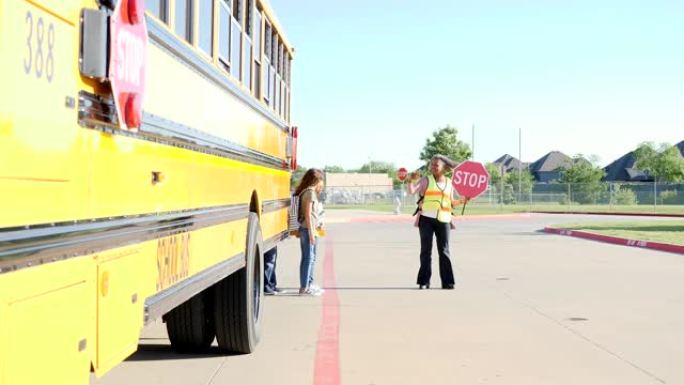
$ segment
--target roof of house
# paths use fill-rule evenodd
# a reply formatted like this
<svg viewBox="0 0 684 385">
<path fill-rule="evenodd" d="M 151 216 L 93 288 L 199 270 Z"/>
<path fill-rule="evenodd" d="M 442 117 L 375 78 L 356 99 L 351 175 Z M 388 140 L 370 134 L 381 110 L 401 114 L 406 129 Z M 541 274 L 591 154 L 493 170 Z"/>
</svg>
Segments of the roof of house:
<svg viewBox="0 0 684 385">
<path fill-rule="evenodd" d="M 645 172 L 634 168 L 626 168 L 625 171 L 628 177 L 628 178 L 624 180 L 631 181 L 643 181 L 652 180 L 648 173 Z"/>
<path fill-rule="evenodd" d="M 556 171 L 562 168 L 570 168 L 573 164 L 573 159 L 559 151 L 552 151 L 550 152 L 531 164 L 529 167 L 531 173 L 542 172 L 551 172 Z"/>
<path fill-rule="evenodd" d="M 645 172 L 635 167 L 636 164 L 635 151 L 631 151 L 611 163 L 603 168 L 607 175 L 603 178 L 607 181 L 651 181 L 652 179 L 648 172 Z"/>
<path fill-rule="evenodd" d="M 603 168 L 606 173 L 605 179 L 610 181 L 615 180 L 627 180 L 631 179 L 627 169 L 633 170 L 635 162 L 634 150 L 628 153 L 617 159 L 605 167 Z"/>
<path fill-rule="evenodd" d="M 529 164 L 525 162 L 522 162 L 518 159 L 508 154 L 505 154 L 493 162 L 495 164 L 504 167 L 507 172 L 512 170 L 525 169 L 527 168 Z"/>
</svg>

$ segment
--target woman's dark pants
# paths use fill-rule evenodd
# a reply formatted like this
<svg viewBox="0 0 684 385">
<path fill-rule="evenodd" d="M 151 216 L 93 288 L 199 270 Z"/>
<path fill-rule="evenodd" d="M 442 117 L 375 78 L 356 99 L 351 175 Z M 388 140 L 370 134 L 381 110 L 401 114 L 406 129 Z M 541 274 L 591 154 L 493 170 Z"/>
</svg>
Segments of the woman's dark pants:
<svg viewBox="0 0 684 385">
<path fill-rule="evenodd" d="M 442 287 L 449 285 L 453 285 L 455 283 L 449 251 L 449 244 L 450 224 L 440 222 L 436 219 L 422 216 L 419 219 L 419 230 L 421 242 L 420 265 L 417 280 L 417 285 L 429 285 L 432 272 L 431 269 L 431 260 L 433 240 L 433 233 L 436 237 L 437 250 L 439 255 L 439 263 L 440 275 Z"/>
</svg>

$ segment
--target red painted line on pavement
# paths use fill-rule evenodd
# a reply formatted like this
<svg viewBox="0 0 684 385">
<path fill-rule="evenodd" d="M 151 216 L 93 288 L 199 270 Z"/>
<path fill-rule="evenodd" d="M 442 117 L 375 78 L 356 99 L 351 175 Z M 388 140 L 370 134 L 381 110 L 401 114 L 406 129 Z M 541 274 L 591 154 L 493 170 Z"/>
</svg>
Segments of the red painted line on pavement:
<svg viewBox="0 0 684 385">
<path fill-rule="evenodd" d="M 325 244 L 325 256 L 323 268 L 324 272 L 323 286 L 328 289 L 323 293 L 322 302 L 322 315 L 315 358 L 314 377 L 314 385 L 340 385 L 339 331 L 340 325 L 339 299 L 336 289 L 336 282 L 334 268 L 334 258 L 333 243 L 332 239 L 328 237 Z"/>
<path fill-rule="evenodd" d="M 565 229 L 561 228 L 546 227 L 543 232 L 575 237 L 614 244 L 626 246 L 644 248 L 681 254 L 684 254 L 684 246 L 671 244 L 630 239 L 593 233 L 589 232 Z"/>
</svg>

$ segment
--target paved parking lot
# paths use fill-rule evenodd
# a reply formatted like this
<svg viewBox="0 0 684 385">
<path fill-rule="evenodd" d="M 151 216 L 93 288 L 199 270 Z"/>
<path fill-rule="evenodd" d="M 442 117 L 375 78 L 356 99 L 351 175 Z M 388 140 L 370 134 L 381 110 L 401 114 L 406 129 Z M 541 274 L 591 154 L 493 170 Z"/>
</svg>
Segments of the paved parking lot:
<svg viewBox="0 0 684 385">
<path fill-rule="evenodd" d="M 170 352 L 163 324 L 154 324 L 144 330 L 139 352 L 94 384 L 294 384 L 396 385 L 401 384 L 602 384 L 684 384 L 684 279 L 684 258 L 680 255 L 605 244 L 538 232 L 546 225 L 595 219 L 589 216 L 539 215 L 465 220 L 451 233 L 453 260 L 457 276 L 456 290 L 418 290 L 415 284 L 419 246 L 417 230 L 405 221 L 394 222 L 389 216 L 373 220 L 364 212 L 330 212 L 329 234 L 320 250 L 316 280 L 327 289 L 322 297 L 301 297 L 294 295 L 267 297 L 264 335 L 257 353 L 247 356 L 224 356 L 217 354 L 188 357 Z M 281 244 L 278 270 L 281 287 L 296 291 L 299 255 L 296 239 Z M 432 286 L 440 287 L 435 262 Z M 351 218 L 365 223 L 348 223 Z"/>
</svg>

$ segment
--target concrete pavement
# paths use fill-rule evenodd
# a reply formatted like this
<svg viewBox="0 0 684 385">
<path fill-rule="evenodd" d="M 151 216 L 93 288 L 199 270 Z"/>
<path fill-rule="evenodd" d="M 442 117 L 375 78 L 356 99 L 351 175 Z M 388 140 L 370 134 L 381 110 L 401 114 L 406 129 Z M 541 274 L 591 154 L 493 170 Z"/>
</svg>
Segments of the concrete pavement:
<svg viewBox="0 0 684 385">
<path fill-rule="evenodd" d="M 333 252 L 336 286 L 326 288 L 337 295 L 339 315 L 338 356 L 340 384 L 446 384 L 684 384 L 684 368 L 680 365 L 684 356 L 684 259 L 679 255 L 617 246 L 539 233 L 543 226 L 594 219 L 588 216 L 533 215 L 529 217 L 462 221 L 451 235 L 453 259 L 457 277 L 456 290 L 415 290 L 419 246 L 417 230 L 408 223 L 349 223 L 338 219 L 331 221 L 325 246 Z M 247 356 L 183 356 L 170 352 L 161 323 L 145 329 L 139 353 L 93 384 L 313 384 L 315 363 L 320 360 L 319 328 L 328 322 L 321 318 L 323 304 L 331 305 L 330 297 L 267 296 L 266 301 L 265 333 L 257 353 Z M 296 289 L 299 254 L 295 240 L 281 244 L 278 271 L 281 287 Z M 317 280 L 323 281 L 323 257 L 318 262 Z M 439 288 L 439 277 L 435 262 L 432 285 Z M 339 213 L 333 216 L 360 215 Z"/>
</svg>

